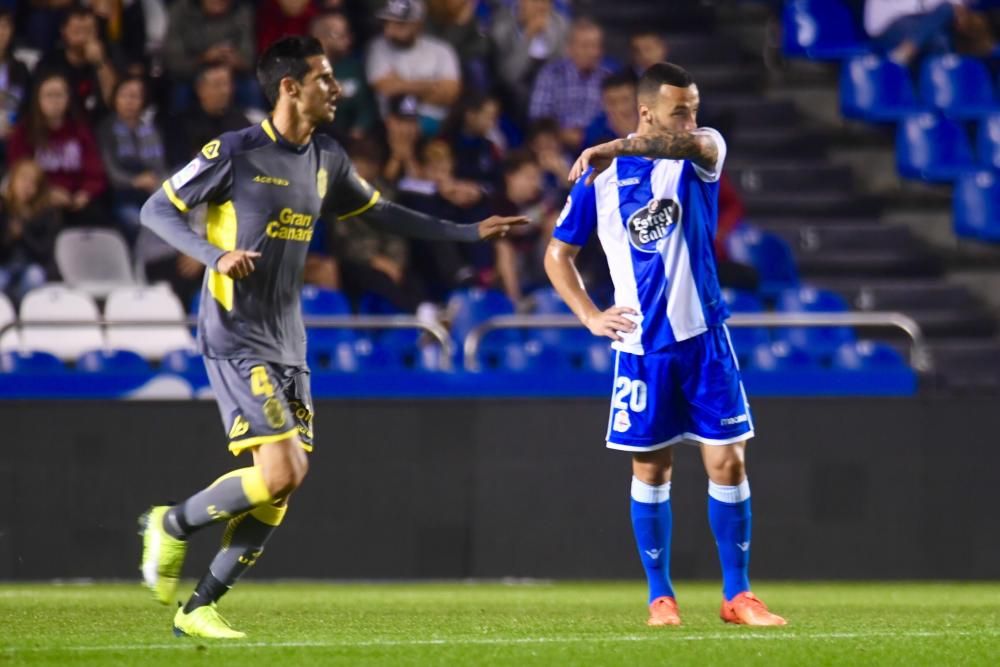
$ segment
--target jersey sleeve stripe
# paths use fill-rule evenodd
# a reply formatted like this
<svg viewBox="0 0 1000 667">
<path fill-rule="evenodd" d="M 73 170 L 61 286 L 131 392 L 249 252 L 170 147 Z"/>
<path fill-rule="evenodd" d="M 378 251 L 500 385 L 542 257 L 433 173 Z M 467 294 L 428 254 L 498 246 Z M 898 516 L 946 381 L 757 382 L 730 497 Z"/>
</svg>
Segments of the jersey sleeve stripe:
<svg viewBox="0 0 1000 667">
<path fill-rule="evenodd" d="M 376 190 L 373 193 L 369 201 L 358 209 L 338 216 L 341 219 L 353 217 L 363 213 L 371 208 L 379 200 L 381 196 L 380 192 Z"/>
<path fill-rule="evenodd" d="M 169 180 L 168 180 L 163 183 L 163 189 L 169 200 L 177 209 L 183 213 L 187 213 L 189 210 L 187 205 L 176 194 Z"/>
</svg>

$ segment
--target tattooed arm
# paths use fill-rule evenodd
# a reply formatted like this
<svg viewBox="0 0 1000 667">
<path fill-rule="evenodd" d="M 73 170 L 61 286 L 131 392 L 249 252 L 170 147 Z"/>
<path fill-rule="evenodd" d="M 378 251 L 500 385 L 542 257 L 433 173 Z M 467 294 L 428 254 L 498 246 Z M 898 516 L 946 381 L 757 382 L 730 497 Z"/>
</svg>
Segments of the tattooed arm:
<svg viewBox="0 0 1000 667">
<path fill-rule="evenodd" d="M 606 169 L 615 158 L 622 156 L 639 156 L 657 159 L 679 159 L 689 160 L 704 172 L 710 174 L 717 172 L 720 166 L 720 157 L 724 157 L 724 144 L 716 131 L 707 129 L 699 129 L 692 132 L 659 132 L 655 134 L 638 135 L 605 143 L 586 149 L 577 160 L 570 171 L 569 180 L 575 181 L 590 167 L 594 168 L 586 182 L 591 184 L 598 174 Z"/>
</svg>

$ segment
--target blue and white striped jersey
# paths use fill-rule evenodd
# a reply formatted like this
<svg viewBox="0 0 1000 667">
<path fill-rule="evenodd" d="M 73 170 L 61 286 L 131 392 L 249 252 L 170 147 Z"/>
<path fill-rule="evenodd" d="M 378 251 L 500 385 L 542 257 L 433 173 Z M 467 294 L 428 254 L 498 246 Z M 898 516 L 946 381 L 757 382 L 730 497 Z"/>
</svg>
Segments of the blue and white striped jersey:
<svg viewBox="0 0 1000 667">
<path fill-rule="evenodd" d="M 606 255 L 615 289 L 615 305 L 637 309 L 637 328 L 622 341 L 613 343 L 613 348 L 636 355 L 657 351 L 671 344 L 697 336 L 713 326 L 723 323 L 729 314 L 720 292 L 713 243 L 717 226 L 719 182 L 727 149 L 721 134 L 708 127 L 696 131 L 712 137 L 718 144 L 719 159 L 713 170 L 706 170 L 687 160 L 649 159 L 638 157 L 619 157 L 589 186 L 585 186 L 586 174 L 573 187 L 552 236 L 565 243 L 583 246 L 595 228 Z"/>
</svg>

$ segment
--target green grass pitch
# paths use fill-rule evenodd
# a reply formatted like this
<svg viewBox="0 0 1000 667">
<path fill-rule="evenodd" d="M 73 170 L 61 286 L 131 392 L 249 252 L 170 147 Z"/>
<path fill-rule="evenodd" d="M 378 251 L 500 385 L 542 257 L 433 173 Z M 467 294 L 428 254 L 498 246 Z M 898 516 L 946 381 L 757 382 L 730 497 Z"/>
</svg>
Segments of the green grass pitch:
<svg viewBox="0 0 1000 667">
<path fill-rule="evenodd" d="M 891 584 L 887 583 L 758 583 L 755 590 L 774 610 L 790 618 L 788 627 L 754 629 L 724 625 L 718 618 L 718 584 L 680 583 L 678 593 L 685 625 L 679 628 L 646 628 L 643 586 L 637 583 L 543 583 L 522 585 L 446 583 L 417 584 L 249 583 L 242 583 L 219 607 L 234 626 L 250 634 L 246 641 L 216 642 L 174 638 L 170 632 L 172 610 L 155 604 L 137 584 L 53 585 L 0 585 L 0 665 L 487 665 L 797 665 L 1000 665 L 1000 583 Z"/>
</svg>

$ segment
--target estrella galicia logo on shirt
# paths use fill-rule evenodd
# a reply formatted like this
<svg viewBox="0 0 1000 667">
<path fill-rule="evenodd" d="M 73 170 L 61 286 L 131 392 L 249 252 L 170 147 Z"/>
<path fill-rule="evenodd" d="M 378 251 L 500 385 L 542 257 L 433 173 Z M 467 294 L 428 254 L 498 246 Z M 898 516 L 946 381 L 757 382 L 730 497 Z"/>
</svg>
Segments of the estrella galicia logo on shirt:
<svg viewBox="0 0 1000 667">
<path fill-rule="evenodd" d="M 643 207 L 635 211 L 628 219 L 626 224 L 631 244 L 639 251 L 653 253 L 659 252 L 659 242 L 669 237 L 674 231 L 681 216 L 681 207 L 677 201 L 670 199 L 652 199 Z"/>
</svg>

